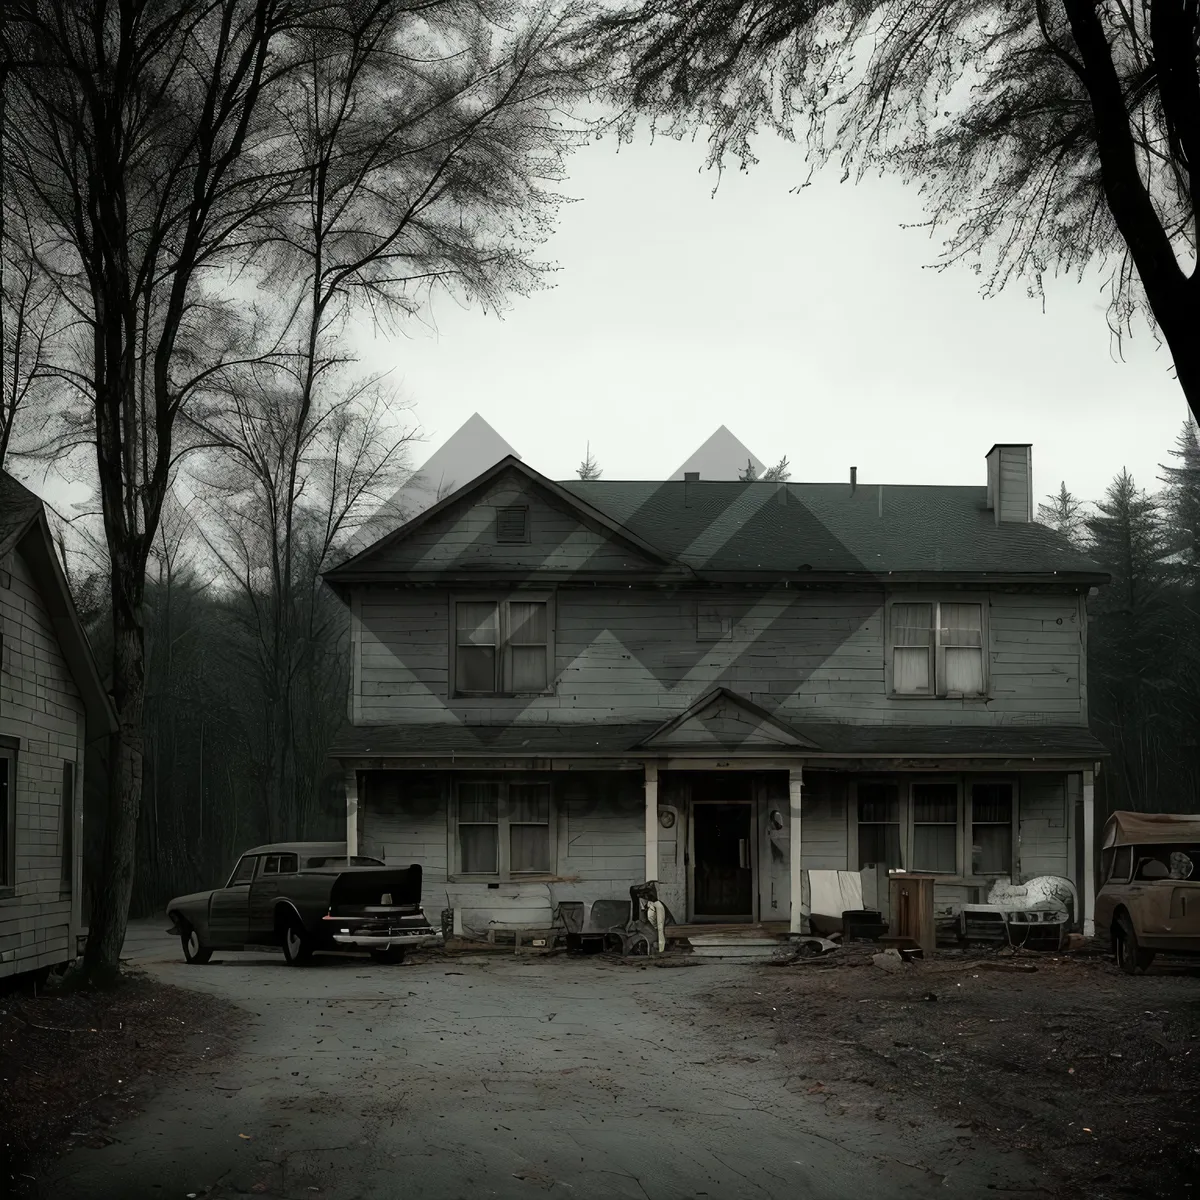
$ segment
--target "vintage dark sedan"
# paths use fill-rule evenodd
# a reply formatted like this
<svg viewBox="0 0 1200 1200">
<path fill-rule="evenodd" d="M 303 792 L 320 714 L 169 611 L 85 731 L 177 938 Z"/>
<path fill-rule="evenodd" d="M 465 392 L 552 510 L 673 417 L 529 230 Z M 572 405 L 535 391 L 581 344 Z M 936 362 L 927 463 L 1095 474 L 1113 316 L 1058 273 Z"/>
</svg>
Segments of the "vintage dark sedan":
<svg viewBox="0 0 1200 1200">
<path fill-rule="evenodd" d="M 362 856 L 347 858 L 345 843 L 274 843 L 244 852 L 224 887 L 176 898 L 167 907 L 171 933 L 180 936 L 185 960 L 192 964 L 208 963 L 214 951 L 240 950 L 250 946 L 280 946 L 289 965 L 302 965 L 317 951 L 368 951 L 377 962 L 401 962 L 407 948 L 439 944 L 444 936 L 430 925 L 421 907 L 421 868 L 417 864 L 406 868 L 390 867 L 378 859 Z"/>
</svg>

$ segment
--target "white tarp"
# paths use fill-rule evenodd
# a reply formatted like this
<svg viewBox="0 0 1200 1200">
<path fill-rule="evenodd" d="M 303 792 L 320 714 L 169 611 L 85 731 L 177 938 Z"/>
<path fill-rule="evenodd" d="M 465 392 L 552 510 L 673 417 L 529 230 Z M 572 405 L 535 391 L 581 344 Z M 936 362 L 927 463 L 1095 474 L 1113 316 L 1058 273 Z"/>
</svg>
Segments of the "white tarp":
<svg viewBox="0 0 1200 1200">
<path fill-rule="evenodd" d="M 863 889 L 861 872 L 826 870 L 809 870 L 808 874 L 810 894 L 810 913 L 816 915 L 836 918 L 840 920 L 843 912 L 861 910 L 863 906 Z"/>
</svg>

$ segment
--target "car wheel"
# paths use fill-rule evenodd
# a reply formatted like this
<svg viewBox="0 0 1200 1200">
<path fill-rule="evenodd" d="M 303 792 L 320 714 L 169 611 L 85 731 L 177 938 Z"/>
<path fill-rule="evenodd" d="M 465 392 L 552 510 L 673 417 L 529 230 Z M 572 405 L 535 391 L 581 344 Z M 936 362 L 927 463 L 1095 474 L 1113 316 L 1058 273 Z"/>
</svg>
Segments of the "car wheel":
<svg viewBox="0 0 1200 1200">
<path fill-rule="evenodd" d="M 309 962 L 313 952 L 311 942 L 298 917 L 292 915 L 287 921 L 284 928 L 282 941 L 285 960 L 291 966 L 299 966 Z"/>
<path fill-rule="evenodd" d="M 1117 966 L 1126 973 L 1131 975 L 1143 972 L 1150 966 L 1154 959 L 1155 953 L 1140 947 L 1131 920 L 1126 914 L 1122 913 L 1117 917 L 1113 927 L 1113 936 Z"/>
<path fill-rule="evenodd" d="M 201 942 L 198 932 L 190 926 L 185 926 L 181 932 L 181 941 L 183 953 L 186 962 L 191 965 L 203 965 L 210 961 L 213 951 Z"/>
<path fill-rule="evenodd" d="M 403 963 L 405 955 L 405 947 L 390 947 L 383 949 L 376 949 L 369 952 L 372 960 L 378 963 L 393 965 Z"/>
</svg>

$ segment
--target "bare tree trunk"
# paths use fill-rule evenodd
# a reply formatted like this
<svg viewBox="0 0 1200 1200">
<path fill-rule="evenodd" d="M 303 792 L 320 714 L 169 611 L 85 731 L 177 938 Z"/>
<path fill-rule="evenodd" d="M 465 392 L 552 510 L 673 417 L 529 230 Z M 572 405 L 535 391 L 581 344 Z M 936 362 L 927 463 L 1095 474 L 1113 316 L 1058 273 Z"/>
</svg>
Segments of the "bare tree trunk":
<svg viewBox="0 0 1200 1200">
<path fill-rule="evenodd" d="M 96 934 L 87 939 L 84 961 L 86 969 L 95 979 L 116 974 L 126 932 L 133 885 L 138 815 L 141 795 L 144 746 L 143 722 L 144 636 L 139 603 L 132 601 L 114 562 L 113 585 L 113 628 L 114 632 L 113 689 L 120 725 L 112 740 L 108 811 L 104 834 L 104 871 L 98 880 L 91 921 Z M 141 590 L 135 580 L 134 594 Z"/>
</svg>

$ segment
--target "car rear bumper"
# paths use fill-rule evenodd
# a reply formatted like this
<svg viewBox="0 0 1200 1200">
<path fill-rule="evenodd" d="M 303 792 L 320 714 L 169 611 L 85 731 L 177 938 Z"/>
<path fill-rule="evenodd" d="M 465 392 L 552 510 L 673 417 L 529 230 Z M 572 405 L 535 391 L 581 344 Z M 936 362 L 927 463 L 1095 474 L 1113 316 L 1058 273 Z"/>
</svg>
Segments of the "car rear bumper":
<svg viewBox="0 0 1200 1200">
<path fill-rule="evenodd" d="M 348 949 L 370 949 L 417 948 L 426 946 L 443 944 L 444 938 L 442 933 L 431 928 L 395 934 L 337 933 L 332 936 L 332 940 L 340 947 Z"/>
</svg>

